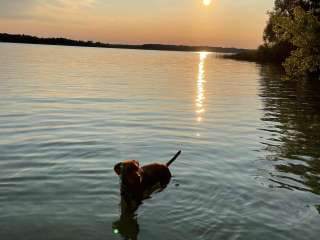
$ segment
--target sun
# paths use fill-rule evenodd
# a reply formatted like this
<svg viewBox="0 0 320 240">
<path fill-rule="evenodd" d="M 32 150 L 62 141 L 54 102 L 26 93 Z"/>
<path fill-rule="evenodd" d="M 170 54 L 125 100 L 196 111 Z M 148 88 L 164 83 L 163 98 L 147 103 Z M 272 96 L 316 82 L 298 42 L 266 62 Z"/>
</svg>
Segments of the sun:
<svg viewBox="0 0 320 240">
<path fill-rule="evenodd" d="M 203 1 L 203 5 L 208 6 L 211 4 L 212 0 L 201 0 Z"/>
</svg>

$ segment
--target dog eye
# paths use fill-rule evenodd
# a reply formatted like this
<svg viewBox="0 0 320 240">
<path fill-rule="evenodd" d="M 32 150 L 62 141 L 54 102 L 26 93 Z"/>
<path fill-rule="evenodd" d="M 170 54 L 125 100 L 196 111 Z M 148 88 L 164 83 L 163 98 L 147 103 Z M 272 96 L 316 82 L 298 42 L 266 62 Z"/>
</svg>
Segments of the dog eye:
<svg viewBox="0 0 320 240">
<path fill-rule="evenodd" d="M 139 168 L 135 165 L 130 165 L 129 167 L 128 165 L 127 172 L 130 173 L 135 172 L 139 170 Z"/>
<path fill-rule="evenodd" d="M 131 173 L 131 172 L 135 171 L 134 170 L 132 166 L 128 166 L 127 168 L 127 172 Z"/>
</svg>

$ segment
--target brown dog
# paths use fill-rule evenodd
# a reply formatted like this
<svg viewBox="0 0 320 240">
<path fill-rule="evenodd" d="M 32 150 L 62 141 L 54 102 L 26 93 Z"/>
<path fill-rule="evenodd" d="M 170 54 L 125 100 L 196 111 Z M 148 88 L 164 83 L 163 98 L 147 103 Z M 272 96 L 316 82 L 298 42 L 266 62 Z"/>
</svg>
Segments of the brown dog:
<svg viewBox="0 0 320 240">
<path fill-rule="evenodd" d="M 168 167 L 181 153 L 179 150 L 175 155 L 170 161 L 165 164 L 155 163 L 147 165 L 140 167 L 138 160 L 126 160 L 115 165 L 114 170 L 121 179 L 121 195 L 127 203 L 131 200 L 134 200 L 138 205 L 144 199 L 148 197 L 149 193 L 151 193 L 153 188 L 159 184 L 161 189 L 164 189 L 170 181 L 171 177 L 171 174 Z"/>
</svg>

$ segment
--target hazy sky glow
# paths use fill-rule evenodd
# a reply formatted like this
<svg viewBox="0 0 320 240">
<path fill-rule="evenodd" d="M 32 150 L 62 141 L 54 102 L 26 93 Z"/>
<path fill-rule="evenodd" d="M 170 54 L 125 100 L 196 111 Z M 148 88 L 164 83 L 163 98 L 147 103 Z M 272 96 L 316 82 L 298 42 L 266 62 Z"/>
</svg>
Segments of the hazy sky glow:
<svg viewBox="0 0 320 240">
<path fill-rule="evenodd" d="M 91 40 L 114 43 L 116 42 L 133 44 L 150 43 L 201 45 L 254 48 L 262 42 L 262 33 L 267 17 L 266 12 L 273 8 L 273 0 L 212 0 L 210 6 L 205 6 L 203 0 L 140 0 L 136 1 L 130 0 L 0 0 L 0 32 L 33 34 L 39 36 L 61 36 L 76 39 Z"/>
</svg>

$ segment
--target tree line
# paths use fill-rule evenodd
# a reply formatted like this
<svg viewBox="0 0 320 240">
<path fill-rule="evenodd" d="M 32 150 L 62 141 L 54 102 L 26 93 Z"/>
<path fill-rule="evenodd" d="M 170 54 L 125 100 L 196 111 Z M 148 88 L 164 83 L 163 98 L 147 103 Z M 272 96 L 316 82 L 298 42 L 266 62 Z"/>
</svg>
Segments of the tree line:
<svg viewBox="0 0 320 240">
<path fill-rule="evenodd" d="M 205 46 L 195 46 L 175 45 L 153 44 L 134 45 L 122 44 L 115 44 L 87 41 L 75 40 L 64 38 L 42 38 L 34 36 L 27 35 L 21 34 L 16 34 L 0 33 L 0 42 L 18 43 L 39 44 L 55 45 L 74 46 L 89 47 L 112 48 L 134 49 L 149 50 L 153 50 L 176 51 L 207 51 L 212 52 L 233 53 L 237 53 L 243 51 L 242 49 L 232 48 L 215 47 Z"/>
</svg>

